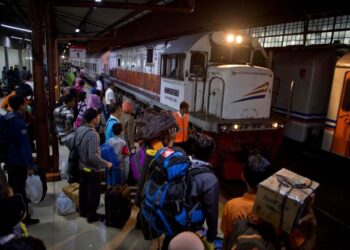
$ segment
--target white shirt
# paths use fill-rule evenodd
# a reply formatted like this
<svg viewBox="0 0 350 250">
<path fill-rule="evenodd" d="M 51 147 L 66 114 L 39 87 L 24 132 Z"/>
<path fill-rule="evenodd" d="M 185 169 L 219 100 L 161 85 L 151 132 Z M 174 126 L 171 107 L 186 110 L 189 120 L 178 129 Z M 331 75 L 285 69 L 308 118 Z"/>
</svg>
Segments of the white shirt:
<svg viewBox="0 0 350 250">
<path fill-rule="evenodd" d="M 111 104 L 111 100 L 114 101 L 115 101 L 115 96 L 113 90 L 110 88 L 108 88 L 105 94 L 105 103 L 106 105 L 110 105 Z"/>
<path fill-rule="evenodd" d="M 101 91 L 102 92 L 103 87 L 102 86 L 102 82 L 99 80 L 97 80 L 96 83 L 96 89 Z"/>
</svg>

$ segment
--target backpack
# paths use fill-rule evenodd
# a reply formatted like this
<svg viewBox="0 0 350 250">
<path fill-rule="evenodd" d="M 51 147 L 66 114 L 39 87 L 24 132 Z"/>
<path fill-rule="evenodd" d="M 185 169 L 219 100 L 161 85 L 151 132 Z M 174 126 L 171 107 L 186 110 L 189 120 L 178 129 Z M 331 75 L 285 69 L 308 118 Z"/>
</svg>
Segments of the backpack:
<svg viewBox="0 0 350 250">
<path fill-rule="evenodd" d="M 77 145 L 76 142 L 76 136 L 77 134 L 74 135 L 73 144 L 73 145 L 70 151 L 68 159 L 68 183 L 80 183 L 80 177 L 79 158 L 79 147 L 85 135 L 91 130 L 89 129 L 83 134 L 79 143 Z"/>
<path fill-rule="evenodd" d="M 248 219 L 240 219 L 235 224 L 228 242 L 228 249 L 246 249 L 269 250 L 274 250 L 278 249 L 278 240 L 275 233 L 273 226 L 265 222 L 262 222 L 257 224 L 252 222 Z"/>
<path fill-rule="evenodd" d="M 199 223 L 202 224 L 204 220 L 204 213 L 200 206 L 200 202 L 190 205 L 189 194 L 191 190 L 190 184 L 194 175 L 203 171 L 194 171 L 197 173 L 190 171 L 191 162 L 184 151 L 180 148 L 176 147 L 165 147 L 157 152 L 152 162 L 149 170 L 150 174 L 149 178 L 145 185 L 141 210 L 142 215 L 147 222 L 159 235 L 164 234 L 168 236 L 173 236 L 185 230 L 191 230 L 192 226 Z"/>
<path fill-rule="evenodd" d="M 113 148 L 109 143 L 105 143 L 101 145 L 101 157 L 105 160 L 113 164 L 111 169 L 106 169 L 105 171 L 106 179 L 106 183 L 108 186 L 112 186 L 121 185 L 125 183 L 124 176 L 124 170 L 120 168 L 120 163 L 116 154 Z"/>
</svg>

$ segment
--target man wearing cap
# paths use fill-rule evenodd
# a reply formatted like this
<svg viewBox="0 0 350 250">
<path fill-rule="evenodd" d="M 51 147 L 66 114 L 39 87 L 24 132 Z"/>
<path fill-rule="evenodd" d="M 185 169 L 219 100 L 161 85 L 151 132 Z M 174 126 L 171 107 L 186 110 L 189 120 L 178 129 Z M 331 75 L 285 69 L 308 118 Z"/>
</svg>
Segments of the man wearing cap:
<svg viewBox="0 0 350 250">
<path fill-rule="evenodd" d="M 9 184 L 13 189 L 15 193 L 21 194 L 26 203 L 26 207 L 28 208 L 25 188 L 27 175 L 32 175 L 34 165 L 32 157 L 32 153 L 24 119 L 27 104 L 22 96 L 16 96 L 9 98 L 9 104 L 12 108 L 14 110 L 6 115 L 7 127 L 6 136 L 8 144 L 6 163 L 8 170 Z M 40 220 L 31 219 L 27 208 L 27 216 L 24 222 L 29 225 L 37 224 Z"/>
<path fill-rule="evenodd" d="M 75 146 L 78 146 L 79 158 L 79 165 L 81 172 L 81 178 L 79 192 L 80 215 L 87 218 L 87 222 L 90 223 L 100 220 L 101 216 L 96 213 L 99 204 L 100 196 L 99 185 L 100 187 L 99 176 L 99 171 L 104 168 L 111 168 L 112 166 L 111 162 L 106 161 L 101 158 L 100 143 L 100 138 L 95 128 L 100 122 L 100 116 L 98 110 L 90 108 L 84 112 L 84 117 L 86 124 L 78 128 L 75 133 L 74 139 L 70 141 L 72 147 L 75 140 Z"/>
</svg>

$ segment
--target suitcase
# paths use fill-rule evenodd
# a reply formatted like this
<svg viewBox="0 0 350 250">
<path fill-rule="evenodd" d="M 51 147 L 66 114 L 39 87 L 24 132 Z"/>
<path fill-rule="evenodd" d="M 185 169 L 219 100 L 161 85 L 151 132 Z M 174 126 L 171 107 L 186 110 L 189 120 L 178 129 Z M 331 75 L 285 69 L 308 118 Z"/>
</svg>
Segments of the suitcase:
<svg viewBox="0 0 350 250">
<path fill-rule="evenodd" d="M 119 228 L 122 228 L 130 217 L 132 205 L 131 202 L 131 192 L 130 188 L 126 185 L 119 185 L 108 189 L 105 195 L 105 205 L 106 225 Z"/>
</svg>

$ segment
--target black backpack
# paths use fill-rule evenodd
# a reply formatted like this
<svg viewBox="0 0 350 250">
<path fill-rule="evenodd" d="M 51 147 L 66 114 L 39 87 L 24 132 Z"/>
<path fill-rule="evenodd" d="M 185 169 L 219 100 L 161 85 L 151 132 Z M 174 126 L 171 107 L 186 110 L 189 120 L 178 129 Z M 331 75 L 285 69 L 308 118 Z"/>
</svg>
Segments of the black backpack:
<svg viewBox="0 0 350 250">
<path fill-rule="evenodd" d="M 79 158 L 79 147 L 85 135 L 91 130 L 89 129 L 83 134 L 78 144 L 76 144 L 76 131 L 73 140 L 73 144 L 69 154 L 68 161 L 68 183 L 79 183 L 80 181 L 80 177 Z"/>
<path fill-rule="evenodd" d="M 265 222 L 258 223 L 254 223 L 248 219 L 242 219 L 237 221 L 234 225 L 231 235 L 228 242 L 228 249 L 238 249 L 236 250 L 245 249 L 270 250 L 275 250 L 280 249 L 276 246 L 278 246 L 278 240 L 273 226 Z"/>
</svg>

